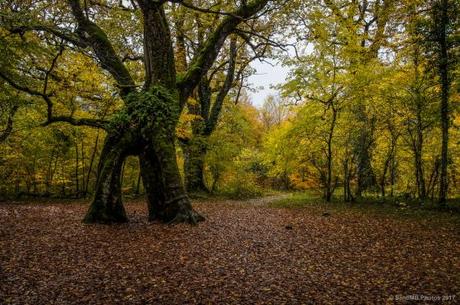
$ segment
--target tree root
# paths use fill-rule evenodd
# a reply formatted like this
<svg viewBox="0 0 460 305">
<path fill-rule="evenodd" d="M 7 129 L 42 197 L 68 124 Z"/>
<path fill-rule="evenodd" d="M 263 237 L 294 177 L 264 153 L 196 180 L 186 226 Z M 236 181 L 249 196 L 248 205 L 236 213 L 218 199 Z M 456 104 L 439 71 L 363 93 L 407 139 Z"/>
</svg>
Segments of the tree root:
<svg viewBox="0 0 460 305">
<path fill-rule="evenodd" d="M 204 217 L 197 212 L 192 209 L 189 210 L 181 211 L 177 213 L 175 217 L 170 221 L 168 223 L 169 225 L 173 225 L 181 223 L 188 223 L 192 225 L 197 225 L 199 221 L 200 222 L 205 220 L 205 217 Z"/>
</svg>

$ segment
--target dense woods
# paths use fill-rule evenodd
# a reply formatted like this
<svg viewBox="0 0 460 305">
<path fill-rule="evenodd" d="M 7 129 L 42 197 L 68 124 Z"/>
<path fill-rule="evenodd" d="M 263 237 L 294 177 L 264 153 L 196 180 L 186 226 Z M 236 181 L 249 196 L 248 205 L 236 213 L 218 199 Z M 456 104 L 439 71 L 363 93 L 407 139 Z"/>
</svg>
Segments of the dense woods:
<svg viewBox="0 0 460 305">
<path fill-rule="evenodd" d="M 460 0 L 1 0 L 0 5 L 0 304 L 391 304 L 412 302 L 457 304 L 460 290 L 460 39 Z"/>
<path fill-rule="evenodd" d="M 194 222 L 200 217 L 192 211 L 183 186 L 191 193 L 202 192 L 223 193 L 235 196 L 254 196 L 267 189 L 301 190 L 318 188 L 328 202 L 335 197 L 349 202 L 365 196 L 418 198 L 421 204 L 427 200 L 444 204 L 446 199 L 458 196 L 459 185 L 458 40 L 458 2 L 454 1 L 388 1 L 256 1 L 249 3 L 217 3 L 207 10 L 202 3 L 179 1 L 6 1 L 1 4 L 1 165 L 1 198 L 34 197 L 95 197 L 88 221 L 125 221 L 121 196 L 147 193 L 151 208 L 150 217 L 170 221 L 175 218 Z M 255 72 L 250 63 L 271 57 L 291 69 L 286 83 L 279 86 L 279 96 L 268 96 L 265 101 L 251 101 L 249 76 Z M 153 211 L 174 205 L 165 215 Z M 114 214 L 105 220 L 104 209 Z"/>
</svg>

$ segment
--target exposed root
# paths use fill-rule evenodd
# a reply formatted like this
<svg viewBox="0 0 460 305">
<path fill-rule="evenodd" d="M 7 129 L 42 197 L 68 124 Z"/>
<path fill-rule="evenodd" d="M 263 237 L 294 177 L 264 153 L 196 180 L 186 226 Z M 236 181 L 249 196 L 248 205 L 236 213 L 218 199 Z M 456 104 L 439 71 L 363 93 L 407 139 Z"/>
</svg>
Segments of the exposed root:
<svg viewBox="0 0 460 305">
<path fill-rule="evenodd" d="M 200 222 L 205 220 L 205 217 L 204 217 L 192 209 L 191 210 L 181 211 L 178 213 L 176 215 L 172 220 L 168 222 L 169 225 L 173 225 L 181 223 L 188 223 L 193 225 L 197 225 L 199 221 Z"/>
</svg>

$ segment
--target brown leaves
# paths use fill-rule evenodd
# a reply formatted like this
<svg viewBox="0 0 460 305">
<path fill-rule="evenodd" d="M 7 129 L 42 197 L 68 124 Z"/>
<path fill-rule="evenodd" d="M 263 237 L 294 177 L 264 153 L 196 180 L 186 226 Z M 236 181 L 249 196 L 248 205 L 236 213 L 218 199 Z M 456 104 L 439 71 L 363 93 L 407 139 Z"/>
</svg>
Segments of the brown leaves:
<svg viewBox="0 0 460 305">
<path fill-rule="evenodd" d="M 234 304 L 361 303 L 385 303 L 392 297 L 414 294 L 433 295 L 451 295 L 459 292 L 460 258 L 459 235 L 452 226 L 429 226 L 413 221 L 403 221 L 353 213 L 335 212 L 328 217 L 308 209 L 293 210 L 269 208 L 259 203 L 252 205 L 240 202 L 209 202 L 196 204 L 196 209 L 207 216 L 207 221 L 197 226 L 150 224 L 146 221 L 144 203 L 127 203 L 127 210 L 132 221 L 127 224 L 110 226 L 81 224 L 86 206 L 77 204 L 15 205 L 0 205 L 0 303 L 13 304 L 150 304 L 154 303 L 177 304 L 189 303 L 212 304 L 219 303 Z"/>
</svg>

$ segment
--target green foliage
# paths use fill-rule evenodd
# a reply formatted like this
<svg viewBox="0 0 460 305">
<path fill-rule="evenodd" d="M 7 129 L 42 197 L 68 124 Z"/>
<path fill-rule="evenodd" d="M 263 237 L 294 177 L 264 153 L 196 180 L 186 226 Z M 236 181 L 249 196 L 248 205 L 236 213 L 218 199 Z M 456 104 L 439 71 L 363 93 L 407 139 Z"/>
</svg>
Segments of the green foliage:
<svg viewBox="0 0 460 305">
<path fill-rule="evenodd" d="M 249 104 L 243 102 L 237 105 L 225 103 L 221 119 L 217 128 L 208 141 L 208 152 L 206 156 L 206 173 L 208 184 L 213 192 L 221 192 L 230 197 L 252 197 L 260 195 L 260 190 L 257 184 L 257 178 L 252 169 L 253 162 L 257 158 L 257 154 L 259 139 L 258 131 L 261 126 L 259 122 L 254 119 L 255 109 Z"/>
<path fill-rule="evenodd" d="M 278 57 L 292 69 L 286 83 L 280 87 L 281 98 L 269 97 L 259 110 L 250 105 L 241 91 L 238 105 L 233 104 L 237 94 L 235 88 L 229 91 L 216 128 L 210 137 L 202 135 L 213 104 L 225 79 L 229 50 L 225 43 L 209 73 L 209 107 L 201 107 L 198 89 L 188 101 L 189 109 L 180 114 L 178 91 L 158 85 L 120 98 L 118 85 L 85 50 L 67 44 L 58 58 L 62 40 L 46 30 L 9 32 L 9 27 L 40 25 L 53 27 L 77 39 L 73 28 L 68 28 L 70 12 L 67 3 L 55 2 L 52 7 L 45 1 L 33 1 L 33 7 L 22 9 L 27 3 L 18 3 L 15 11 L 10 1 L 0 4 L 2 21 L 0 28 L 0 70 L 20 85 L 40 93 L 46 91 L 53 104 L 53 115 L 107 120 L 109 131 L 129 131 L 134 135 L 152 136 L 152 130 L 171 137 L 175 132 L 183 142 L 188 141 L 196 151 L 208 150 L 204 158 L 206 183 L 214 191 L 236 199 L 260 195 L 266 188 L 314 190 L 316 195 L 301 199 L 291 198 L 295 206 L 315 200 L 330 178 L 336 199 L 341 197 L 347 178 L 354 193 L 358 185 L 359 147 L 365 147 L 369 153 L 369 162 L 379 186 L 363 193 L 375 199 L 379 196 L 408 197 L 419 205 L 417 192 L 420 176 L 424 179 L 429 197 L 436 196 L 439 177 L 438 167 L 440 151 L 439 79 L 435 71 L 437 56 L 436 32 L 440 17 L 435 9 L 439 1 L 369 1 L 364 9 L 358 1 L 288 1 L 274 17 L 239 25 L 240 37 L 247 30 L 258 34 L 251 37 L 252 47 L 263 46 L 265 56 L 276 53 L 274 46 L 266 47 L 263 36 L 275 38 L 273 30 L 285 25 L 282 34 L 297 44 L 297 56 Z M 0 82 L 0 133 L 7 123 L 9 110 L 18 105 L 12 134 L 0 147 L 0 194 L 17 195 L 22 193 L 66 196 L 80 192 L 84 184 L 90 193 L 96 179 L 96 168 L 105 134 L 91 129 L 58 124 L 43 128 L 38 126 L 45 121 L 48 111 L 45 99 L 16 90 L 2 78 Z M 145 81 L 145 71 L 139 53 L 143 40 L 141 11 L 124 2 L 110 7 L 88 3 L 91 20 L 103 30 L 95 34 L 104 42 L 110 42 L 137 85 Z M 458 4 L 449 0 L 451 21 L 448 26 L 449 62 L 451 69 L 451 119 L 449 151 L 450 197 L 459 196 L 460 138 L 458 41 Z M 171 20 L 171 35 L 186 35 L 184 50 L 175 50 L 188 59 L 199 52 L 194 45 L 204 45 L 223 15 L 197 13 L 176 3 L 165 4 L 165 12 Z M 244 47 L 246 38 L 238 37 L 236 72 L 243 80 L 255 71 L 247 67 L 255 50 Z M 134 157 L 125 161 L 123 187 L 129 193 L 141 188 L 138 160 Z M 214 10 L 233 11 L 237 2 L 216 2 Z M 176 81 L 181 84 L 187 71 L 177 63 Z M 43 81 L 54 60 L 56 65 L 49 73 L 46 89 Z M 189 71 L 198 71 L 202 66 L 189 63 Z M 415 162 L 417 153 L 421 172 L 417 175 Z M 241 79 L 234 79 L 234 85 L 240 85 Z M 176 48 L 179 37 L 172 37 Z M 364 134 L 368 141 L 360 141 Z"/>
<path fill-rule="evenodd" d="M 255 184 L 255 178 L 250 175 L 244 175 L 232 180 L 219 190 L 219 194 L 231 199 L 240 200 L 255 198 L 262 196 L 264 192 L 260 187 Z"/>
</svg>

